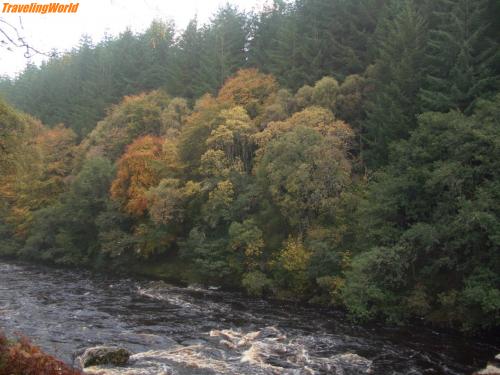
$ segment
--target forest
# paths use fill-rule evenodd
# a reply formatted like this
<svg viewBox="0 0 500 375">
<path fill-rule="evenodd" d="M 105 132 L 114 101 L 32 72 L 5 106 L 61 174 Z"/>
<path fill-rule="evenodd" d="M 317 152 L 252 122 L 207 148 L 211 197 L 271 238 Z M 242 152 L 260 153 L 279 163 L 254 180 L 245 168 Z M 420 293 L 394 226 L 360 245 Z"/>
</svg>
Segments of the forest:
<svg viewBox="0 0 500 375">
<path fill-rule="evenodd" d="M 473 333 L 500 328 L 500 2 L 492 0 L 276 0 L 260 12 L 246 13 L 228 3 L 203 26 L 194 19 L 180 33 L 172 21 L 156 20 L 143 33 L 124 32 L 95 43 L 86 35 L 75 49 L 51 58 L 39 66 L 29 65 L 17 76 L 0 79 L 0 256 L 70 267 L 150 275 L 244 291 L 250 295 L 304 302 L 345 310 L 354 321 L 384 320 L 397 325 L 414 320 Z"/>
</svg>

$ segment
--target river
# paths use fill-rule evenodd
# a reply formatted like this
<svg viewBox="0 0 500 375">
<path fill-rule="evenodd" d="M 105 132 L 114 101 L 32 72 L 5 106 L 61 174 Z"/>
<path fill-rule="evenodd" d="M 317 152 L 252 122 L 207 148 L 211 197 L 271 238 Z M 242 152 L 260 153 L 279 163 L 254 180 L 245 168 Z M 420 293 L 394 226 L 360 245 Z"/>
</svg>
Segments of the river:
<svg viewBox="0 0 500 375">
<path fill-rule="evenodd" d="M 245 374 L 302 374 L 305 368 L 312 374 L 332 373 L 413 374 L 469 374 L 475 369 L 482 367 L 500 348 L 488 342 L 424 328 L 375 326 L 361 326 L 353 324 L 340 313 L 249 298 L 239 294 L 198 287 L 181 288 L 159 281 L 135 280 L 81 271 L 56 269 L 17 263 L 0 263 L 0 326 L 10 334 L 17 332 L 28 336 L 45 350 L 71 364 L 75 354 L 85 348 L 101 344 L 119 344 L 136 353 L 169 348 L 191 348 L 188 356 L 164 358 L 173 374 L 211 374 L 222 373 Z"/>
</svg>

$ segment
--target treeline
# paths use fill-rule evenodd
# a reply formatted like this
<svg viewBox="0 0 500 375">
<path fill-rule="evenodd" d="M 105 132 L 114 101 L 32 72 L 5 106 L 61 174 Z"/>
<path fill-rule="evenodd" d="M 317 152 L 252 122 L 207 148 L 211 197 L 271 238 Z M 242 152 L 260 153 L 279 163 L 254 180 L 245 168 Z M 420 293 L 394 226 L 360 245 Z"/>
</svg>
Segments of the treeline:
<svg viewBox="0 0 500 375">
<path fill-rule="evenodd" d="M 177 38 L 170 24 L 155 22 L 145 34 L 134 35 L 128 32 L 94 46 L 84 45 L 67 56 L 53 59 L 40 68 L 30 67 L 18 79 L 1 83 L 5 97 L 49 126 L 2 103 L 0 109 L 0 254 L 73 266 L 130 269 L 144 263 L 185 267 L 200 281 L 242 288 L 253 294 L 342 306 L 358 319 L 384 318 L 397 323 L 416 317 L 441 325 L 457 326 L 468 331 L 500 327 L 500 122 L 498 10 L 494 1 L 299 0 L 290 4 L 276 1 L 270 9 L 258 15 L 246 15 L 229 6 L 221 10 L 208 25 L 198 28 L 194 22 Z"/>
<path fill-rule="evenodd" d="M 247 14 L 230 5 L 220 9 L 207 25 L 199 25 L 195 18 L 179 35 L 173 22 L 155 21 L 144 33 L 135 34 L 128 30 L 116 37 L 110 36 L 95 45 L 87 35 L 81 38 L 80 45 L 70 52 L 50 60 L 39 67 L 31 65 L 17 78 L 0 80 L 0 90 L 13 105 L 34 115 L 50 126 L 62 123 L 71 128 L 81 137 L 86 136 L 104 115 L 107 107 L 120 101 L 123 96 L 161 88 L 173 95 L 186 98 L 192 101 L 207 93 L 215 94 L 226 79 L 242 68 L 255 67 L 264 72 L 273 74 L 285 87 L 295 90 L 307 83 L 312 83 L 327 75 L 342 79 L 353 73 L 362 73 L 373 59 L 369 49 L 385 0 L 350 1 L 336 0 L 297 1 L 293 3 L 277 0 L 261 14 Z"/>
<path fill-rule="evenodd" d="M 489 42 L 500 39 L 499 17 L 500 7 L 495 0 L 464 1 L 432 0 L 413 1 L 375 0 L 297 0 L 290 2 L 276 0 L 261 13 L 247 14 L 229 5 L 219 10 L 207 25 L 199 25 L 195 19 L 179 35 L 172 22 L 155 21 L 144 33 L 135 34 L 128 30 L 115 37 L 109 36 L 95 45 L 88 36 L 83 36 L 79 46 L 59 57 L 53 58 L 39 67 L 30 64 L 18 78 L 0 80 L 0 91 L 11 104 L 37 117 L 45 124 L 52 126 L 62 123 L 74 130 L 80 138 L 85 136 L 105 114 L 108 105 L 118 103 L 124 96 L 161 88 L 172 95 L 194 100 L 207 92 L 215 94 L 225 80 L 239 69 L 253 67 L 275 76 L 282 86 L 294 91 L 306 84 L 312 84 L 326 75 L 342 81 L 350 74 L 361 74 L 378 59 L 385 60 L 378 64 L 380 76 L 385 86 L 396 77 L 407 87 L 395 87 L 411 97 L 419 84 L 417 80 L 432 76 L 427 85 L 442 85 L 441 79 L 456 78 L 458 91 L 467 90 L 471 79 L 480 85 L 473 90 L 485 91 L 487 84 L 481 80 L 488 70 L 482 68 L 486 62 L 498 74 L 498 62 L 488 61 L 492 53 L 482 54 L 495 46 Z M 401 14 L 408 5 L 417 13 L 407 24 L 394 24 Z M 442 99 L 443 105 L 453 107 L 454 103 Z M 398 96 L 397 91 L 386 95 Z M 416 70 L 417 77 L 410 76 Z"/>
</svg>

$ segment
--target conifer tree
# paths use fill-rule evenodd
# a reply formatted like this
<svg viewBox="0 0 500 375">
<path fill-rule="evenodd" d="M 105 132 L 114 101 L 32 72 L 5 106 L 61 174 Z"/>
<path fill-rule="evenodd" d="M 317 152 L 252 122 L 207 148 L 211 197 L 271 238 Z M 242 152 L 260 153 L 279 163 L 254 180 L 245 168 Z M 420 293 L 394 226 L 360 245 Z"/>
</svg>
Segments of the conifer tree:
<svg viewBox="0 0 500 375">
<path fill-rule="evenodd" d="M 202 33 L 202 38 L 203 42 L 200 57 L 200 64 L 199 69 L 196 75 L 199 85 L 196 95 L 200 96 L 207 92 L 213 93 L 222 86 L 226 78 L 235 73 L 238 69 L 243 67 L 246 63 L 246 52 L 247 28 L 246 15 L 242 13 L 235 7 L 228 5 L 219 10 L 209 26 L 205 26 Z"/>
<path fill-rule="evenodd" d="M 198 87 L 197 77 L 195 73 L 200 70 L 200 57 L 202 46 L 201 32 L 196 17 L 189 22 L 186 28 L 180 36 L 177 41 L 172 64 L 167 67 L 169 82 L 168 92 L 172 94 L 181 96 L 192 100 L 197 98 L 198 93 L 201 91 Z"/>
<path fill-rule="evenodd" d="M 365 105 L 367 116 L 363 130 L 366 134 L 366 139 L 369 149 L 369 155 L 365 159 L 368 164 L 374 166 L 380 166 L 387 162 L 388 146 L 391 142 L 407 137 L 409 133 L 416 125 L 416 116 L 418 109 L 417 97 L 423 79 L 422 72 L 424 52 L 426 41 L 426 25 L 425 21 L 411 1 L 393 1 L 388 7 L 388 16 L 379 33 L 379 55 L 376 61 L 371 79 L 374 89 L 370 98 Z"/>
<path fill-rule="evenodd" d="M 440 0 L 434 7 L 434 11 L 431 17 L 432 24 L 426 54 L 427 62 L 430 67 L 423 87 L 420 93 L 423 111 L 429 110 L 446 112 L 450 109 L 456 109 L 466 112 L 470 112 L 471 106 L 477 98 L 491 92 L 499 86 L 499 78 L 492 69 L 498 44 L 488 38 L 487 32 L 489 25 L 485 22 L 488 5 L 488 0 Z"/>
</svg>

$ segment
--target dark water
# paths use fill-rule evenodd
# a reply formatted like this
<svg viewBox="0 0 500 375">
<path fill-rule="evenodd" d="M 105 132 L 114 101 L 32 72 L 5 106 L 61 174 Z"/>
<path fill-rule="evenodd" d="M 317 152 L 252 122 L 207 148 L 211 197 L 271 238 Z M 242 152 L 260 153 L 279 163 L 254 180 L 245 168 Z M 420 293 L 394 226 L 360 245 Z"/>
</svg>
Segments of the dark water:
<svg viewBox="0 0 500 375">
<path fill-rule="evenodd" d="M 216 329 L 240 335 L 272 326 L 287 337 L 283 345 L 289 349 L 300 347 L 312 364 L 317 359 L 351 352 L 371 361 L 371 371 L 375 374 L 468 374 L 484 365 L 500 348 L 477 339 L 461 337 L 420 328 L 360 327 L 352 324 L 339 314 L 245 298 L 236 294 L 201 288 L 180 288 L 156 281 L 138 281 L 69 270 L 59 270 L 29 265 L 0 263 L 0 326 L 11 333 L 18 332 L 28 336 L 47 351 L 72 364 L 73 353 L 81 349 L 99 344 L 120 344 L 136 352 L 158 349 L 171 345 L 201 343 L 206 346 L 216 345 L 214 339 Z M 226 361 L 241 362 L 228 348 Z M 255 373 L 247 368 L 235 367 L 234 373 Z"/>
</svg>

